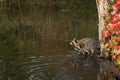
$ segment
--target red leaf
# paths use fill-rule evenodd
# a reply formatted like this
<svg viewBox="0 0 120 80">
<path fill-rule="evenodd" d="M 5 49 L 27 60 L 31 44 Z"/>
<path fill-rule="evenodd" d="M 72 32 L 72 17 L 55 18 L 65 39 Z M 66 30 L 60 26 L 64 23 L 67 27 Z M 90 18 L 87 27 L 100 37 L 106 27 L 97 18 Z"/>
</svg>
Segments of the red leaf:
<svg viewBox="0 0 120 80">
<path fill-rule="evenodd" d="M 118 20 L 114 17 L 113 16 L 112 22 L 113 24 L 118 23 Z"/>
<path fill-rule="evenodd" d="M 114 16 L 115 19 L 120 20 L 120 13 L 116 14 Z"/>
<path fill-rule="evenodd" d="M 103 34 L 105 38 L 107 38 L 111 36 L 111 35 L 107 30 L 103 30 Z"/>
<path fill-rule="evenodd" d="M 113 24 L 111 24 L 109 23 L 107 27 L 107 28 L 109 31 L 113 30 Z"/>
<path fill-rule="evenodd" d="M 118 46 L 114 47 L 118 50 L 120 50 L 120 46 Z"/>
</svg>

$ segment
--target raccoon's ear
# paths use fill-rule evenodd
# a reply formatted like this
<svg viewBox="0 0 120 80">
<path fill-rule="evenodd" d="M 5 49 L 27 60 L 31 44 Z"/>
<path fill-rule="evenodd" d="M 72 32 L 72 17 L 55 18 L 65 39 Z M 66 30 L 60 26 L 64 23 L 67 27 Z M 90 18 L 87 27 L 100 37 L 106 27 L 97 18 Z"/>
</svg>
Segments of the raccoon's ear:
<svg viewBox="0 0 120 80">
<path fill-rule="evenodd" d="M 76 40 L 74 37 L 73 40 Z"/>
<path fill-rule="evenodd" d="M 77 41 L 74 37 L 73 42 L 74 40 L 77 44 L 78 43 L 78 39 Z"/>
</svg>

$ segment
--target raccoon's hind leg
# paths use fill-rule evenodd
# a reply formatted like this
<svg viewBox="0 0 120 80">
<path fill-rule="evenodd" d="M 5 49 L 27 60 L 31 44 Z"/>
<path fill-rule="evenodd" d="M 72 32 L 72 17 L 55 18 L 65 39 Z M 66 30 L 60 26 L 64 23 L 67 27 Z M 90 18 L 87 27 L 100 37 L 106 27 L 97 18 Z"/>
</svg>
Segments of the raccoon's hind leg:
<svg viewBox="0 0 120 80">
<path fill-rule="evenodd" d="M 90 56 L 92 56 L 94 54 L 95 50 L 93 48 L 90 52 Z"/>
<path fill-rule="evenodd" d="M 84 57 L 85 59 L 89 57 L 90 52 L 86 51 L 88 52 L 84 52 Z"/>
</svg>

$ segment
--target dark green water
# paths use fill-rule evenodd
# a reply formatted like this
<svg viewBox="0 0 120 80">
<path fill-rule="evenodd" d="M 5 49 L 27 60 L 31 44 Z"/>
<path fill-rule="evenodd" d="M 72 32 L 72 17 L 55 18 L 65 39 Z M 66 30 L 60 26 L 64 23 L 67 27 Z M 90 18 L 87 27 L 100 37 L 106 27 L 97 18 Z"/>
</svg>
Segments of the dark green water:
<svg viewBox="0 0 120 80">
<path fill-rule="evenodd" d="M 7 0 L 3 2 L 0 2 L 0 56 L 0 80 L 97 80 L 97 65 L 95 61 L 91 59 L 86 59 L 81 55 L 78 56 L 76 51 L 73 50 L 73 47 L 70 46 L 69 43 L 73 38 L 75 38 L 79 39 L 85 37 L 89 37 L 97 39 L 97 34 L 98 36 L 97 29 L 97 22 L 98 24 L 97 17 L 97 12 L 95 2 L 95 0 L 61 0 L 31 0 L 31 2 L 27 0 Z"/>
<path fill-rule="evenodd" d="M 21 52 L 20 54 L 18 51 L 11 53 L 12 52 L 2 53 L 1 51 L 0 58 L 0 80 L 97 80 L 97 67 L 95 61 L 90 59 L 86 60 L 83 56 L 77 56 L 78 52 L 72 51 L 72 48 L 69 47 L 67 42 L 64 41 L 52 40 L 54 42 L 51 44 L 49 43 L 45 44 L 43 43 L 44 46 L 40 47 L 40 49 L 39 53 L 30 52 L 34 50 L 28 51 L 27 50 L 23 53 Z M 49 39 L 48 42 L 50 41 Z"/>
</svg>

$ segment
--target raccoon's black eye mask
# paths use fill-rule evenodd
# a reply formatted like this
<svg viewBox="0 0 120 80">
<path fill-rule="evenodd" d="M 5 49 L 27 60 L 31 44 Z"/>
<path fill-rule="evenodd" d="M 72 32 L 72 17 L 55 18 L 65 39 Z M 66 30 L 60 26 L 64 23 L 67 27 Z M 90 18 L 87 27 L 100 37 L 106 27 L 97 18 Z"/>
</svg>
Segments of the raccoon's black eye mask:
<svg viewBox="0 0 120 80">
<path fill-rule="evenodd" d="M 76 43 L 79 43 L 77 42 L 79 41 L 75 40 Z"/>
</svg>

